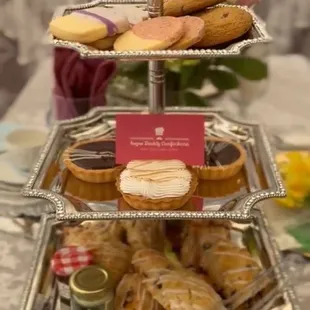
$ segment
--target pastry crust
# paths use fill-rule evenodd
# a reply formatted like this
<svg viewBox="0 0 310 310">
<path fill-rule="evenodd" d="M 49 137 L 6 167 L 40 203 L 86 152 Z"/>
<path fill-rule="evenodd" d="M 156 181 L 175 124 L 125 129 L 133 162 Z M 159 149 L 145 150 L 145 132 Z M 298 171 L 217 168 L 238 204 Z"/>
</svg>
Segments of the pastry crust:
<svg viewBox="0 0 310 310">
<path fill-rule="evenodd" d="M 182 238 L 182 246 L 180 252 L 180 257 L 182 265 L 187 268 L 191 268 L 199 269 L 202 257 L 205 250 L 210 248 L 213 245 L 222 240 L 230 240 L 230 233 L 231 225 L 230 221 L 222 220 L 215 221 L 211 220 L 194 220 L 186 222 L 183 229 Z"/>
<path fill-rule="evenodd" d="M 152 310 L 163 310 L 159 303 L 154 300 L 151 294 L 147 291 L 145 285 L 142 283 L 144 278 L 140 275 L 135 273 L 125 274 L 120 282 L 116 290 L 115 303 L 115 309 L 120 310 L 145 310 L 143 309 Z"/>
<path fill-rule="evenodd" d="M 209 166 L 195 167 L 194 170 L 198 176 L 199 179 L 206 180 L 222 180 L 227 179 L 237 174 L 242 168 L 245 162 L 246 158 L 246 152 L 244 148 L 239 144 L 227 139 L 218 138 L 212 137 L 206 137 L 206 143 L 211 142 L 227 143 L 232 145 L 239 151 L 240 155 L 238 159 L 234 162 L 230 164 L 218 166 Z"/>
<path fill-rule="evenodd" d="M 164 221 L 156 220 L 124 220 L 120 222 L 126 231 L 126 242 L 130 245 L 134 252 L 146 248 L 152 248 L 160 251 L 164 251 L 165 243 L 164 225 Z"/>
<path fill-rule="evenodd" d="M 86 169 L 77 165 L 72 161 L 70 157 L 73 151 L 79 148 L 80 146 L 96 142 L 114 142 L 114 140 L 102 139 L 94 139 L 80 142 L 75 144 L 70 147 L 64 152 L 63 157 L 64 163 L 74 176 L 79 179 L 86 182 L 93 183 L 105 183 L 114 182 L 120 173 L 124 166 L 116 166 L 112 168 L 102 169 Z"/>
<path fill-rule="evenodd" d="M 204 252 L 201 262 L 201 267 L 208 275 L 214 284 L 217 291 L 225 298 L 231 297 L 239 291 L 245 288 L 258 276 L 261 271 L 261 269 L 257 262 L 246 249 L 242 249 L 238 247 L 231 242 L 227 241 L 220 241 Z"/>
</svg>

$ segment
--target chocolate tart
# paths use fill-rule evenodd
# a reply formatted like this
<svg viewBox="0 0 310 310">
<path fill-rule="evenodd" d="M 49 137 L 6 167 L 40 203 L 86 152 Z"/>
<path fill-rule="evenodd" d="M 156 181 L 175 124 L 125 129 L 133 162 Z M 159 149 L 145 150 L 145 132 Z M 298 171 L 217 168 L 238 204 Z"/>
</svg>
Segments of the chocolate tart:
<svg viewBox="0 0 310 310">
<path fill-rule="evenodd" d="M 242 168 L 245 162 L 246 158 L 246 152 L 244 148 L 239 144 L 229 140 L 212 137 L 206 137 L 205 165 L 201 167 L 194 167 L 199 179 L 206 180 L 222 180 L 230 178 L 237 174 Z"/>
<path fill-rule="evenodd" d="M 70 147 L 64 152 L 63 159 L 66 166 L 76 178 L 89 183 L 103 183 L 114 182 L 122 169 L 122 167 L 115 164 L 115 140 L 97 139 L 77 143 Z"/>
</svg>

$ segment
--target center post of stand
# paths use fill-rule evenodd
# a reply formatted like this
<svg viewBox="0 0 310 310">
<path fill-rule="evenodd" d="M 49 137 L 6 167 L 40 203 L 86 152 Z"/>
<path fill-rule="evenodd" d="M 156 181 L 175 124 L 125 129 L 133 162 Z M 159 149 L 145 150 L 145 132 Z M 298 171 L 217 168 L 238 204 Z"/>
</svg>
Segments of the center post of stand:
<svg viewBox="0 0 310 310">
<path fill-rule="evenodd" d="M 160 61 L 149 61 L 148 79 L 149 89 L 149 112 L 153 114 L 163 113 L 165 108 L 165 102 L 166 98 L 165 89 L 165 70 L 164 61 L 162 60 Z M 154 18 L 156 17 L 163 16 L 163 0 L 148 0 L 148 10 L 150 18 Z"/>
</svg>

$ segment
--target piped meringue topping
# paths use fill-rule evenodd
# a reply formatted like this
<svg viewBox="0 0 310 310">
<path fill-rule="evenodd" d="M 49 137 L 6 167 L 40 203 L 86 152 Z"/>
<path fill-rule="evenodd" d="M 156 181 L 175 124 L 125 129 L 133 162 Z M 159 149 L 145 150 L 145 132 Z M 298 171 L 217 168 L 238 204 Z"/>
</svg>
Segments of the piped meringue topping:
<svg viewBox="0 0 310 310">
<path fill-rule="evenodd" d="M 123 193 L 128 194 L 141 196 L 152 199 L 171 198 L 181 197 L 188 193 L 191 184 L 192 176 L 184 163 L 178 160 L 150 160 L 144 161 L 136 160 L 128 163 L 126 169 L 120 174 L 120 188 Z"/>
</svg>

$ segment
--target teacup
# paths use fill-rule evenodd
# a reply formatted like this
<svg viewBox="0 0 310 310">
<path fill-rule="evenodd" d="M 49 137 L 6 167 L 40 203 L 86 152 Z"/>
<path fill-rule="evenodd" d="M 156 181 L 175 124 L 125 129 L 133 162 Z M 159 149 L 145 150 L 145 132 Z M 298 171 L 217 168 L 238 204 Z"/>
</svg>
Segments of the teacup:
<svg viewBox="0 0 310 310">
<path fill-rule="evenodd" d="M 5 139 L 6 141 L 6 146 L 9 158 L 16 167 L 21 170 L 28 171 L 31 169 L 33 164 L 37 157 L 42 145 L 45 143 L 47 136 L 47 132 L 41 129 L 21 128 L 22 129 L 17 129 L 8 134 Z"/>
</svg>

